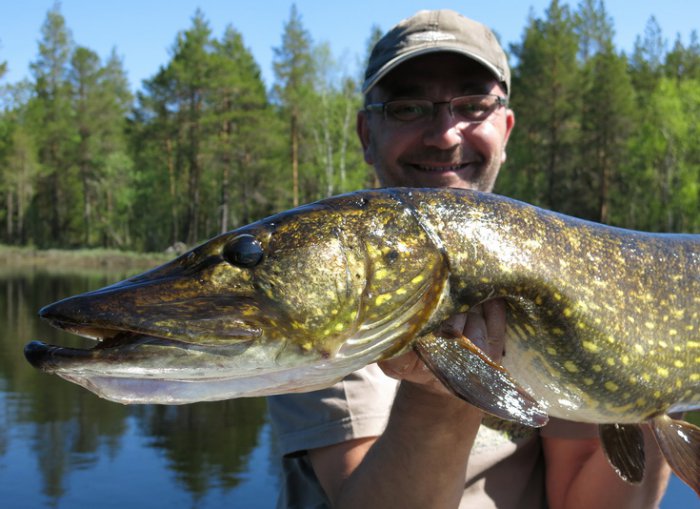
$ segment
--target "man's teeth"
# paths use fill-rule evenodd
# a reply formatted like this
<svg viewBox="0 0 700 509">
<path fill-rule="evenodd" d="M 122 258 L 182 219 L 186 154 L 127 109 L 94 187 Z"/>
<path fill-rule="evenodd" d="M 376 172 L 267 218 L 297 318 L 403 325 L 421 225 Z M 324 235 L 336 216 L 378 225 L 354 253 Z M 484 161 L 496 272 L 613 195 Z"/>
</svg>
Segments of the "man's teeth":
<svg viewBox="0 0 700 509">
<path fill-rule="evenodd" d="M 461 164 L 460 165 L 444 166 L 435 166 L 417 165 L 418 168 L 424 171 L 459 171 L 465 166 Z"/>
</svg>

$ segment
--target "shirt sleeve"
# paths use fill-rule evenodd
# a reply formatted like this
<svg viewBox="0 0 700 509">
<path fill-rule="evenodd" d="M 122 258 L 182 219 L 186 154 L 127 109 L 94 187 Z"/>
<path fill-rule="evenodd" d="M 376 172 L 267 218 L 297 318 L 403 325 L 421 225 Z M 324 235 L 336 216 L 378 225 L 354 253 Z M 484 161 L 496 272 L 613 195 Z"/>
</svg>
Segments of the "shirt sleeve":
<svg viewBox="0 0 700 509">
<path fill-rule="evenodd" d="M 280 451 L 286 455 L 302 452 L 310 449 L 332 445 L 353 439 L 380 435 L 385 429 L 392 403 L 396 393 L 398 382 L 384 374 L 376 364 L 372 364 L 348 376 L 336 384 L 326 389 L 305 393 L 272 396 L 268 398 L 268 407 L 272 426 L 278 440 Z"/>
</svg>

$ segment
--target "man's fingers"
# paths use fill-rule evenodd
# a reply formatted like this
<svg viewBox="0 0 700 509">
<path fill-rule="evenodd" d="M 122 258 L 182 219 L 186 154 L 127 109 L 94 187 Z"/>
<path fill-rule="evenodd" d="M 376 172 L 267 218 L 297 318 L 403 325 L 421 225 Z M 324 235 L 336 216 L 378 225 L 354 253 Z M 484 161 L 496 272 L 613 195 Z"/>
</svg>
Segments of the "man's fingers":
<svg viewBox="0 0 700 509">
<path fill-rule="evenodd" d="M 500 362 L 504 352 L 506 328 L 506 312 L 504 300 L 496 299 L 485 302 L 480 305 L 473 307 L 466 315 L 466 323 L 463 330 L 465 336 L 469 339 L 490 357 L 494 362 Z"/>
</svg>

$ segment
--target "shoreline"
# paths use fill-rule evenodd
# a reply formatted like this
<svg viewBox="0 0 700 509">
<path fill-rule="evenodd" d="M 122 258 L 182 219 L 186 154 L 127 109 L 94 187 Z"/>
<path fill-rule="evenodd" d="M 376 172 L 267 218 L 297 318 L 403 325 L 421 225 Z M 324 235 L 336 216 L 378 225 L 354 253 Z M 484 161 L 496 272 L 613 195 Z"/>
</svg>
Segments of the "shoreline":
<svg viewBox="0 0 700 509">
<path fill-rule="evenodd" d="M 102 270 L 106 271 L 143 270 L 149 269 L 173 259 L 176 255 L 164 253 L 142 253 L 121 251 L 114 249 L 78 249 L 74 250 L 60 249 L 49 249 L 45 250 L 28 247 L 9 246 L 0 244 L 0 267 L 7 269 L 38 269 L 59 270 Z"/>
</svg>

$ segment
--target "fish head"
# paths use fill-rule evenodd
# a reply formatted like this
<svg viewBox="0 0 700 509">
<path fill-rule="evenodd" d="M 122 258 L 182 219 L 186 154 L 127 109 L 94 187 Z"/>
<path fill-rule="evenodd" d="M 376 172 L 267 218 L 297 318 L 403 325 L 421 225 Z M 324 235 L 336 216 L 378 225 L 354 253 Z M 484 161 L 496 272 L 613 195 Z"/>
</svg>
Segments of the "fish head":
<svg viewBox="0 0 700 509">
<path fill-rule="evenodd" d="M 365 279 L 364 255 L 356 242 L 338 229 L 331 216 L 318 221 L 319 207 L 308 206 L 291 213 L 279 215 L 219 236 L 160 267 L 101 289 L 70 297 L 42 308 L 39 315 L 58 328 L 99 341 L 94 348 L 82 350 L 31 342 L 24 351 L 34 366 L 79 384 L 108 399 L 125 402 L 153 402 L 176 403 L 312 389 L 340 377 L 328 364 L 354 330 Z"/>
<path fill-rule="evenodd" d="M 104 398 L 127 403 L 181 403 L 307 391 L 325 387 L 365 365 L 406 351 L 415 337 L 447 315 L 440 304 L 447 293 L 448 268 L 443 252 L 407 206 L 390 194 L 369 192 L 332 198 L 284 212 L 217 237 L 162 266 L 110 286 L 59 301 L 42 309 L 39 314 L 54 326 L 99 341 L 93 349 L 74 349 L 34 342 L 25 347 L 25 356 L 34 366 L 86 387 Z"/>
</svg>

